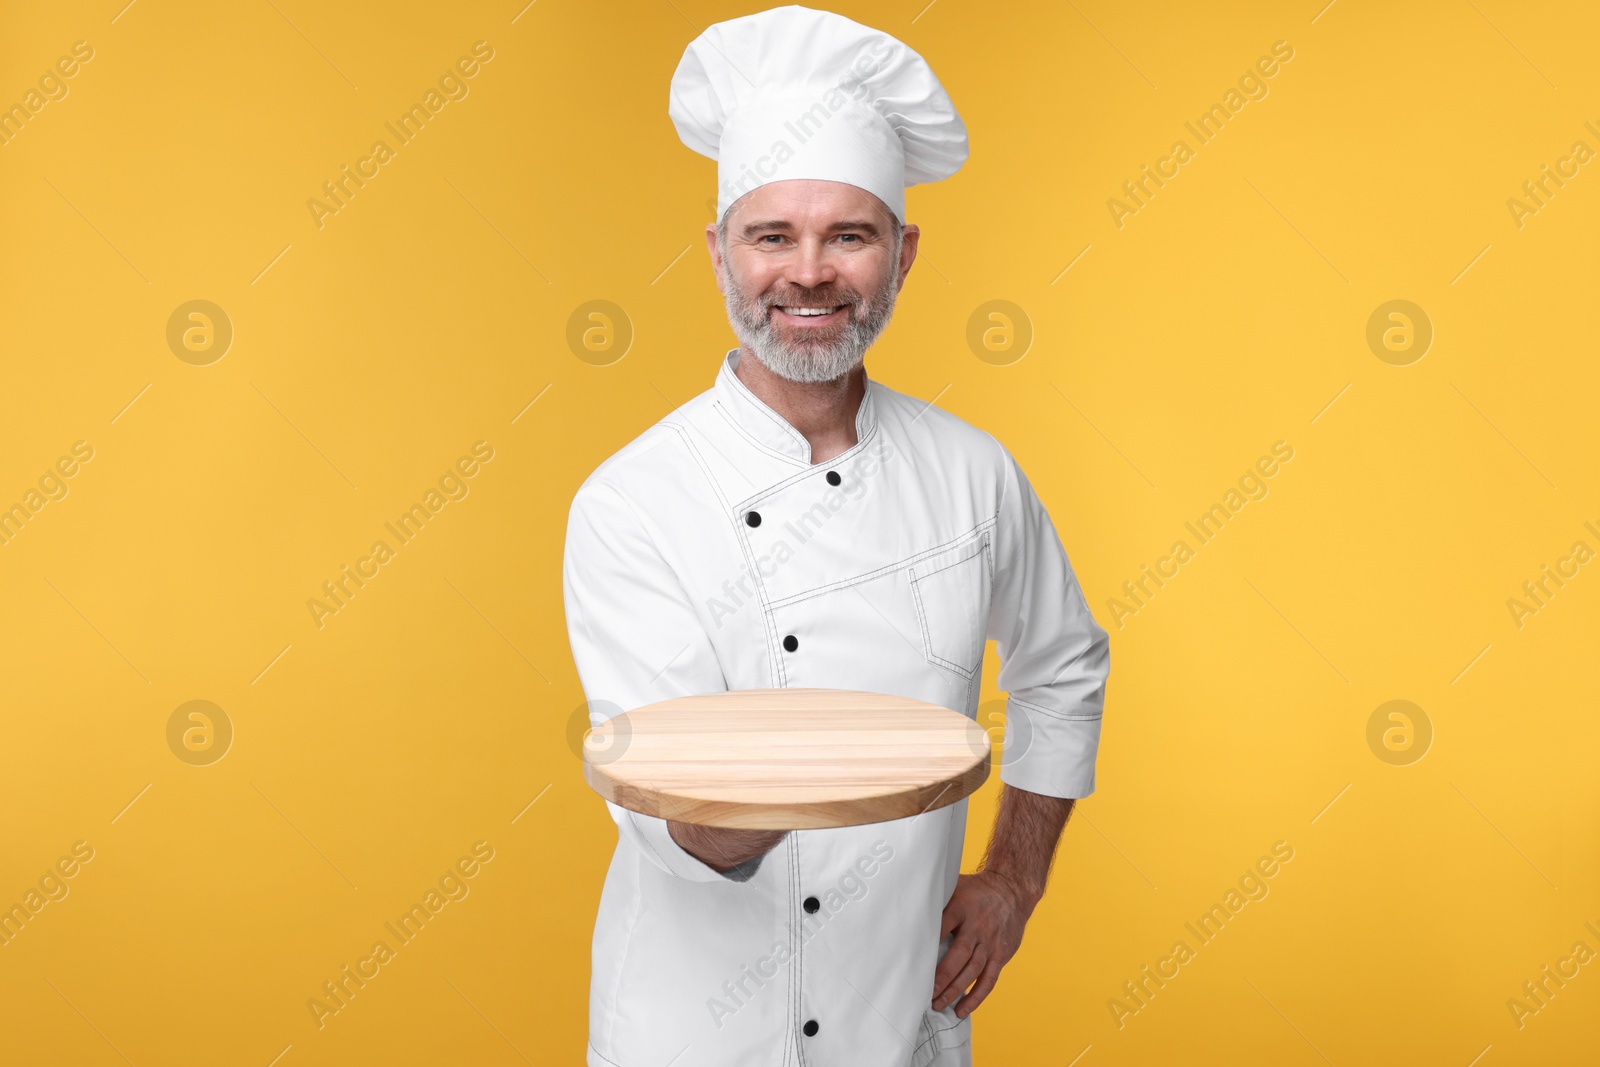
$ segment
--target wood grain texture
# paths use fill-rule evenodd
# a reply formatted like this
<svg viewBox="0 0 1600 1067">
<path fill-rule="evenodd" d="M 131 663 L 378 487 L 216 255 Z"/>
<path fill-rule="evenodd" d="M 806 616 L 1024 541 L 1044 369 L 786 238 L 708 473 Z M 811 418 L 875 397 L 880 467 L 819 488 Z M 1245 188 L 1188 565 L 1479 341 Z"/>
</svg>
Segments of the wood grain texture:
<svg viewBox="0 0 1600 1067">
<path fill-rule="evenodd" d="M 735 691 L 671 699 L 615 716 L 587 734 L 583 747 L 585 780 L 603 797 L 630 810 L 679 822 L 742 829 L 811 829 L 859 825 L 908 817 L 954 803 L 978 789 L 990 774 L 990 738 L 971 718 L 949 709 L 903 697 L 841 689 L 790 688 Z"/>
</svg>

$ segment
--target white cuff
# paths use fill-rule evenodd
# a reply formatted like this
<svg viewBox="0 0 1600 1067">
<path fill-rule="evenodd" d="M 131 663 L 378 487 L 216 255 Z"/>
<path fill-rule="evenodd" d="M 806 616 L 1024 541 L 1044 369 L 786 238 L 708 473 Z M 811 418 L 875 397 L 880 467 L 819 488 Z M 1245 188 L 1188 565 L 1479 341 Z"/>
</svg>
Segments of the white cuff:
<svg viewBox="0 0 1600 1067">
<path fill-rule="evenodd" d="M 1095 789 L 1095 766 L 1102 718 L 1067 718 L 1034 705 L 1025 704 L 1012 695 L 1008 700 L 1005 744 L 1001 758 L 1000 777 L 1003 784 L 1041 795 L 1062 798 L 1088 797 Z"/>
</svg>

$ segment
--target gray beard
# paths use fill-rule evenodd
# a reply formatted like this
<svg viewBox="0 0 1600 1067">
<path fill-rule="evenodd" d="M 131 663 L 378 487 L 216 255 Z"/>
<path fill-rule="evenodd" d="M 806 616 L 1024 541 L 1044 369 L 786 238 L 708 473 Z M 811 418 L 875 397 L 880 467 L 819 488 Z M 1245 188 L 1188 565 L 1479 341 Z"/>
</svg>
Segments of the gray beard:
<svg viewBox="0 0 1600 1067">
<path fill-rule="evenodd" d="M 767 301 L 748 298 L 728 270 L 724 260 L 725 302 L 731 325 L 741 345 L 774 374 L 793 382 L 814 383 L 834 381 L 853 371 L 863 361 L 866 351 L 888 324 L 897 298 L 897 270 L 891 269 L 884 284 L 864 304 L 854 292 L 828 290 L 825 302 L 786 291 Z M 836 335 L 831 339 L 801 340 L 792 344 L 782 340 L 769 313 L 773 305 L 798 304 L 850 304 L 846 324 L 828 331 Z"/>
</svg>

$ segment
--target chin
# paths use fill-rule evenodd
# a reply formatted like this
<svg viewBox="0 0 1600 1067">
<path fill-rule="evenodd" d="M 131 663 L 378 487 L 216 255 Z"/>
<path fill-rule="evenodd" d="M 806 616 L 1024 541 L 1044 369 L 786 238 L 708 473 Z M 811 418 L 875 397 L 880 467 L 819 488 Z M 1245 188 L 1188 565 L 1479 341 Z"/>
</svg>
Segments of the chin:
<svg viewBox="0 0 1600 1067">
<path fill-rule="evenodd" d="M 847 357 L 843 354 L 809 351 L 797 351 L 791 348 L 769 348 L 765 346 L 750 346 L 758 361 L 772 373 L 786 380 L 801 384 L 815 384 L 835 381 L 850 374 L 863 363 L 865 353 L 857 353 Z"/>
</svg>

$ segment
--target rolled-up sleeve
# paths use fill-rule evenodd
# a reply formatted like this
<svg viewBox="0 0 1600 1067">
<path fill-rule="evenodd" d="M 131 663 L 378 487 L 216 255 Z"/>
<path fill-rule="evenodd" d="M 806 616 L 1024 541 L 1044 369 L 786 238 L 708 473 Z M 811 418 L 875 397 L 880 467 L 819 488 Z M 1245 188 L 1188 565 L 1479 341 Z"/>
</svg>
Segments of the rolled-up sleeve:
<svg viewBox="0 0 1600 1067">
<path fill-rule="evenodd" d="M 1004 486 L 996 529 L 996 553 L 988 636 L 995 641 L 1000 659 L 998 686 L 1008 694 L 1006 736 L 999 776 L 1004 784 L 1046 796 L 1074 798 L 1089 796 L 1095 789 L 1095 770 L 1109 661 L 1109 635 L 1093 618 L 1049 515 L 1012 455 L 996 441 L 1004 460 Z"/>
<path fill-rule="evenodd" d="M 713 647 L 675 573 L 650 538 L 648 530 L 624 497 L 608 483 L 591 478 L 579 490 L 570 507 L 563 559 L 563 593 L 569 641 L 593 728 L 615 714 L 674 697 L 724 691 L 728 688 Z M 642 814 L 605 801 L 617 828 L 656 866 L 668 874 L 695 881 L 738 881 L 743 870 L 725 876 L 689 853 L 672 839 L 665 819 Z"/>
</svg>

